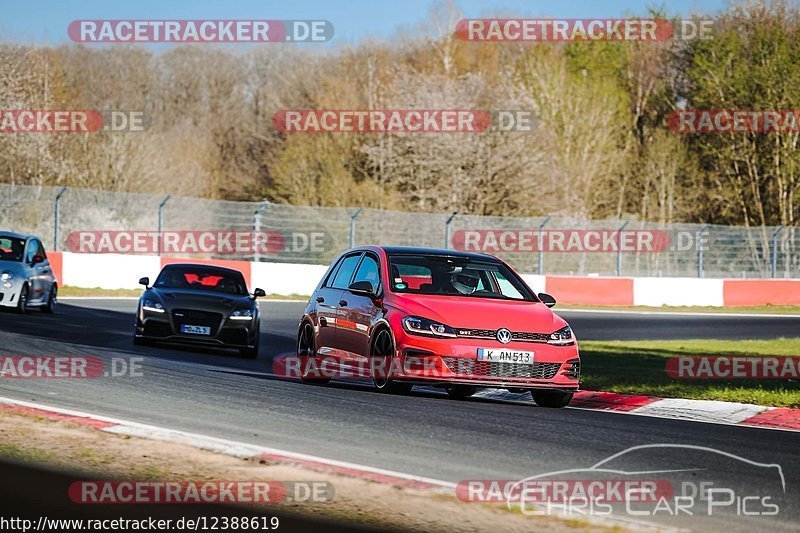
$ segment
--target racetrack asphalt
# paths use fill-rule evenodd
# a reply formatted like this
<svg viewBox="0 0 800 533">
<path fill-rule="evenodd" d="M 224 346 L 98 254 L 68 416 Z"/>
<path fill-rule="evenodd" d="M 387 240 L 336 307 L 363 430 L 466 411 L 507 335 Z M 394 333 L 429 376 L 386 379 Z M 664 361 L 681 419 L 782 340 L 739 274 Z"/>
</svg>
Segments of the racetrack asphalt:
<svg viewBox="0 0 800 533">
<path fill-rule="evenodd" d="M 262 302 L 261 354 L 257 360 L 240 359 L 236 353 L 169 346 L 142 347 L 131 344 L 135 300 L 87 300 L 62 301 L 56 315 L 0 313 L 0 355 L 95 355 L 103 358 L 140 359 L 142 375 L 78 380 L 40 379 L 0 379 L 0 396 L 73 409 L 454 482 L 469 479 L 516 479 L 566 469 L 586 468 L 629 447 L 654 444 L 708 447 L 758 463 L 780 465 L 786 487 L 777 517 L 739 516 L 732 507 L 711 514 L 671 517 L 666 514 L 634 519 L 696 530 L 796 530 L 800 515 L 800 433 L 574 409 L 547 409 L 519 403 L 482 399 L 455 401 L 435 390 L 421 389 L 404 396 L 375 393 L 366 382 L 336 382 L 322 387 L 278 379 L 270 373 L 273 356 L 292 351 L 303 302 Z M 798 335 L 800 318 L 666 316 L 565 312 L 560 313 L 573 325 L 579 340 L 704 338 L 747 339 Z M 680 448 L 660 448 L 626 455 L 624 471 L 642 471 L 693 466 L 700 461 L 705 472 L 722 486 L 737 487 L 737 497 L 776 492 L 775 470 L 710 452 L 700 460 Z"/>
</svg>

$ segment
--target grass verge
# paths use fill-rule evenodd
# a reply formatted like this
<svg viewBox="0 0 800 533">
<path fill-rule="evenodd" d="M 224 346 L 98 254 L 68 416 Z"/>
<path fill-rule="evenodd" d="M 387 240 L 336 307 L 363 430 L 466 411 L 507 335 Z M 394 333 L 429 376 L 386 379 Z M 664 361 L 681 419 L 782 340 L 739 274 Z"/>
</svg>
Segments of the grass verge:
<svg viewBox="0 0 800 533">
<path fill-rule="evenodd" d="M 585 341 L 580 344 L 583 371 L 581 381 L 582 389 L 655 396 L 739 402 L 771 406 L 800 407 L 800 382 L 795 380 L 741 379 L 675 379 L 668 376 L 664 368 L 669 357 L 684 356 L 726 355 L 731 356 L 800 356 L 800 338 L 782 338 L 770 340 L 729 341 L 717 340 L 623 341 Z"/>
</svg>

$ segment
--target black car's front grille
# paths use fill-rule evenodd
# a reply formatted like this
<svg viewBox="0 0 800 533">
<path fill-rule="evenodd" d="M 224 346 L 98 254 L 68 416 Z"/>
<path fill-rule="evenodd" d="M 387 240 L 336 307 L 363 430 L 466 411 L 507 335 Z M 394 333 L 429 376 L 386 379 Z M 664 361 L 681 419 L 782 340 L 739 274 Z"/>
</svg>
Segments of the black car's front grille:
<svg viewBox="0 0 800 533">
<path fill-rule="evenodd" d="M 481 361 L 471 359 L 452 357 L 442 357 L 449 370 L 455 374 L 479 377 L 514 378 L 521 378 L 541 380 L 553 379 L 561 366 L 561 363 L 543 363 L 535 362 L 530 365 Z"/>
<path fill-rule="evenodd" d="M 457 335 L 460 337 L 470 338 L 491 339 L 496 339 L 497 330 L 481 329 L 456 328 Z M 544 333 L 522 332 L 511 332 L 511 339 L 522 342 L 538 342 L 543 343 L 548 341 L 549 335 Z"/>
<path fill-rule="evenodd" d="M 215 336 L 222 320 L 222 314 L 218 313 L 195 310 L 181 309 L 175 309 L 172 314 L 175 327 L 176 333 L 181 333 L 181 325 L 207 326 L 211 328 L 211 336 Z"/>
</svg>

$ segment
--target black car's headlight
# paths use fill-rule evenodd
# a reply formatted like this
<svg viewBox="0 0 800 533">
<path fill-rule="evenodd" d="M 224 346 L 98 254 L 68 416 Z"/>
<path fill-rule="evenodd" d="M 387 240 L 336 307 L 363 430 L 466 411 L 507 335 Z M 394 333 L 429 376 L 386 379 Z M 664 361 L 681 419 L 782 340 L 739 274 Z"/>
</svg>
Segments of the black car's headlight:
<svg viewBox="0 0 800 533">
<path fill-rule="evenodd" d="M 142 305 L 142 309 L 146 311 L 154 312 L 159 313 L 164 313 L 165 311 L 161 303 L 153 299 L 143 299 Z"/>
<path fill-rule="evenodd" d="M 254 315 L 254 309 L 242 309 L 240 310 L 236 310 L 228 317 L 232 320 L 251 320 Z"/>
<path fill-rule="evenodd" d="M 575 343 L 575 338 L 570 326 L 565 326 L 565 327 L 553 333 L 551 333 L 547 342 L 553 345 L 566 346 L 571 345 Z"/>
<path fill-rule="evenodd" d="M 413 316 L 408 316 L 402 319 L 403 329 L 409 333 L 423 335 L 441 337 L 457 337 L 456 331 L 452 328 L 443 324 L 424 318 Z"/>
</svg>

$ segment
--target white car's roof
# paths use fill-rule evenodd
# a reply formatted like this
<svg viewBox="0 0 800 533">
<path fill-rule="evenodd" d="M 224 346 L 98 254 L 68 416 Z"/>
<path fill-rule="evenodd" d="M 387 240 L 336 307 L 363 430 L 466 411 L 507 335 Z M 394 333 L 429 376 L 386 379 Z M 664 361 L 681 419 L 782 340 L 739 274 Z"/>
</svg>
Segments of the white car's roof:
<svg viewBox="0 0 800 533">
<path fill-rule="evenodd" d="M 0 230 L 0 237 L 4 236 L 13 238 L 24 239 L 26 240 L 30 238 L 34 238 L 35 236 L 27 234 L 21 234 L 13 232 Z"/>
</svg>

